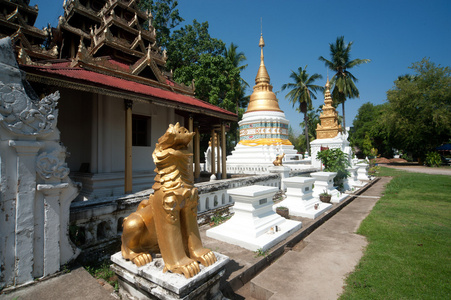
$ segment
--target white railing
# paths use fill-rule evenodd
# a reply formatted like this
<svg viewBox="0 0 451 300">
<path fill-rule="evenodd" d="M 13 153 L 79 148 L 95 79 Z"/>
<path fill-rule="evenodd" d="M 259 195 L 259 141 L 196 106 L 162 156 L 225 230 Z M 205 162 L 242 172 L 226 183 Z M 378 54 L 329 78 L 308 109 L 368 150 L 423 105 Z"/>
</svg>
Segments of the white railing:
<svg viewBox="0 0 451 300">
<path fill-rule="evenodd" d="M 231 198 L 227 194 L 227 190 L 229 189 L 258 184 L 259 185 L 276 187 L 280 188 L 281 182 L 280 176 L 277 174 L 267 174 L 265 175 L 253 176 L 234 178 L 235 179 L 217 180 L 212 182 L 200 183 L 195 185 L 199 191 L 198 213 L 202 213 L 211 210 L 219 208 L 223 206 L 231 204 L 232 202 Z"/>
</svg>

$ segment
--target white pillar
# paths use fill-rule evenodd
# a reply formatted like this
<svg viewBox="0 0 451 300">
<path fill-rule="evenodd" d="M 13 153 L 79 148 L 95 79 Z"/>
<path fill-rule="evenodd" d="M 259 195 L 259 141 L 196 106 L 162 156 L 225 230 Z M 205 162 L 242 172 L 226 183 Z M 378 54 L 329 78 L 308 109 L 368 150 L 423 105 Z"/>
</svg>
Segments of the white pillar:
<svg viewBox="0 0 451 300">
<path fill-rule="evenodd" d="M 62 223 L 61 218 L 62 213 L 61 211 L 60 196 L 63 190 L 69 187 L 68 183 L 53 184 L 38 184 L 37 190 L 42 192 L 44 195 L 44 265 L 43 277 L 59 271 L 60 267 L 61 254 L 60 249 L 60 239 L 61 235 L 60 232 Z"/>
<path fill-rule="evenodd" d="M 36 141 L 18 141 L 10 140 L 9 145 L 17 151 L 17 189 L 16 208 L 15 231 L 15 260 L 16 284 L 22 284 L 33 280 L 33 256 L 35 216 L 34 210 L 35 206 L 36 182 L 36 156 L 42 144 Z"/>
</svg>

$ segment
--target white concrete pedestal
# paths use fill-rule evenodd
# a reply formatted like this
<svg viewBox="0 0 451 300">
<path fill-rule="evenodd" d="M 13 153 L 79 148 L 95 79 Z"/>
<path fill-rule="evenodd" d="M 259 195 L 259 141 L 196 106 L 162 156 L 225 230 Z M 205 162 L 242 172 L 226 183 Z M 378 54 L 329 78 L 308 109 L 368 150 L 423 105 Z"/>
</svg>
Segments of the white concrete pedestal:
<svg viewBox="0 0 451 300">
<path fill-rule="evenodd" d="M 164 262 L 162 258 L 154 258 L 152 262 L 142 267 L 138 267 L 130 261 L 124 260 L 120 251 L 110 257 L 112 261 L 111 269 L 117 274 L 119 281 L 119 292 L 123 299 L 135 299 L 139 300 L 150 299 L 187 299 L 214 300 L 225 299 L 219 289 L 220 280 L 225 272 L 225 266 L 229 261 L 228 257 L 215 252 L 217 259 L 216 263 L 207 267 L 200 265 L 201 272 L 191 278 L 186 279 L 184 275 L 169 272 L 163 273 Z"/>
<path fill-rule="evenodd" d="M 352 191 L 352 192 L 357 190 L 361 187 L 365 185 L 365 184 L 358 180 L 357 177 L 358 177 L 357 173 L 358 167 L 351 167 L 346 169 L 350 174 L 350 176 L 345 180 L 344 185 L 344 189 L 347 191 Z"/>
<path fill-rule="evenodd" d="M 275 213 L 272 209 L 273 201 L 272 199 L 279 188 L 254 185 L 228 190 L 228 193 L 234 202 L 233 209 L 235 213 L 231 219 L 220 225 L 206 231 L 207 236 L 254 251 L 259 249 L 265 251 L 284 239 L 294 232 L 300 229 L 302 225 L 299 221 L 287 220 Z"/>
<path fill-rule="evenodd" d="M 313 198 L 313 189 L 312 187 L 315 180 L 314 178 L 304 177 L 292 177 L 284 180 L 284 184 L 287 186 L 287 190 L 286 194 L 287 198 L 273 206 L 273 210 L 280 206 L 288 207 L 290 215 L 298 216 L 313 219 L 315 219 L 326 211 L 331 208 L 332 204 L 322 202 L 317 198 Z"/>
<path fill-rule="evenodd" d="M 337 173 L 335 172 L 315 172 L 310 174 L 315 180 L 313 192 L 313 196 L 319 198 L 320 193 L 326 192 L 331 195 L 332 195 L 331 202 L 335 203 L 339 203 L 349 196 L 341 193 L 333 186 L 333 180 Z"/>
<path fill-rule="evenodd" d="M 369 181 L 370 179 L 368 175 L 368 170 L 369 164 L 365 163 L 359 163 L 355 165 L 358 167 L 357 174 L 357 179 L 361 181 L 363 180 L 365 181 Z"/>
<path fill-rule="evenodd" d="M 285 192 L 287 188 L 285 184 L 284 183 L 284 179 L 290 177 L 290 172 L 291 168 L 290 167 L 282 166 L 271 166 L 273 167 L 269 167 L 268 170 L 271 173 L 276 173 L 281 174 L 281 190 Z"/>
</svg>

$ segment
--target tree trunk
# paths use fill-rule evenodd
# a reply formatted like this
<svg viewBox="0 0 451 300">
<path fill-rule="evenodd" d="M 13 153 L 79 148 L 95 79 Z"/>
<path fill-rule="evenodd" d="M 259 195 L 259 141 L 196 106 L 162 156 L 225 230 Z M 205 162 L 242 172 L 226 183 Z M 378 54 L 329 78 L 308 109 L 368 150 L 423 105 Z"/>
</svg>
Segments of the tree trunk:
<svg viewBox="0 0 451 300">
<path fill-rule="evenodd" d="M 305 132 L 307 147 L 307 154 L 308 152 L 310 156 L 310 145 L 309 141 L 308 126 L 308 118 L 307 113 L 304 113 L 304 120 L 305 128 Z"/>
<path fill-rule="evenodd" d="M 346 133 L 346 129 L 345 114 L 345 101 L 342 102 L 343 119 L 343 132 Z"/>
</svg>

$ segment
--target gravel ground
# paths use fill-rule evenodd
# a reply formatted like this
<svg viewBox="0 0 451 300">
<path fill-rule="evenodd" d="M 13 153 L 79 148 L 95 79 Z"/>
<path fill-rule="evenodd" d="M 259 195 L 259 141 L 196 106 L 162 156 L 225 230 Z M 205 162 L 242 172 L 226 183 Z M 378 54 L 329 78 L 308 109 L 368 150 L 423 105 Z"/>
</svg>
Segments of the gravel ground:
<svg viewBox="0 0 451 300">
<path fill-rule="evenodd" d="M 400 165 L 392 164 L 378 164 L 381 166 L 412 172 L 429 174 L 436 175 L 447 175 L 451 176 L 451 167 L 441 167 L 437 168 L 431 167 L 422 166 L 411 164 Z"/>
</svg>

